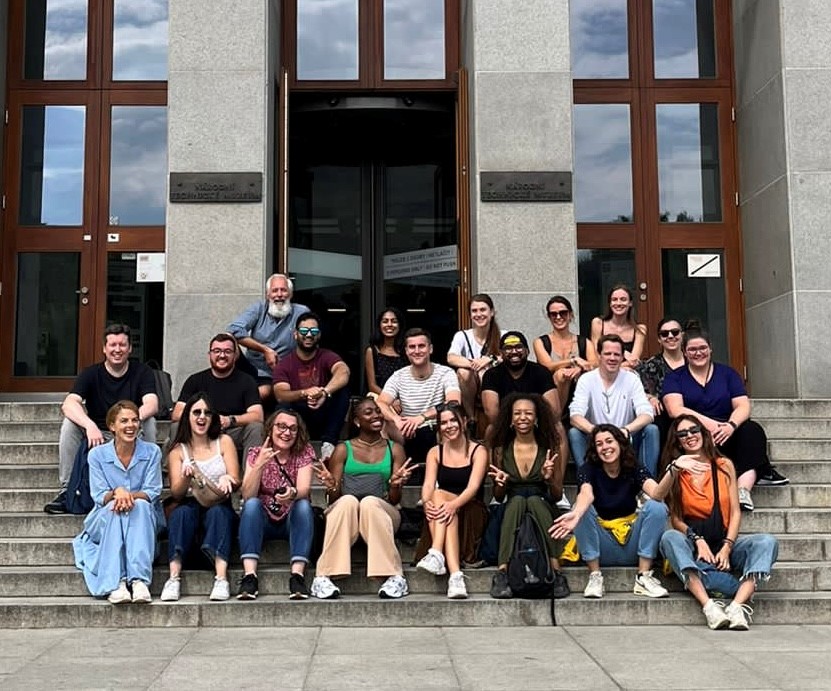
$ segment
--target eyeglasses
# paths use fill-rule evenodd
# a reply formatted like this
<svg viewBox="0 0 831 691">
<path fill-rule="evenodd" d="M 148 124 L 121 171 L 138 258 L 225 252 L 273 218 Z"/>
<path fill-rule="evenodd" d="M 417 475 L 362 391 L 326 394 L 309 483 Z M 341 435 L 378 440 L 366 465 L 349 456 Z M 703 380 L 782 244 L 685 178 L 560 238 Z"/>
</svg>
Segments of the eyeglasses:
<svg viewBox="0 0 831 691">
<path fill-rule="evenodd" d="M 314 337 L 319 335 L 321 332 L 319 328 L 315 327 L 297 327 L 297 333 L 304 337 L 310 335 Z"/>
<path fill-rule="evenodd" d="M 230 356 L 234 354 L 234 349 L 230 349 L 212 348 L 209 352 L 213 355 L 219 356 L 220 355 Z"/>
<path fill-rule="evenodd" d="M 276 423 L 274 427 L 279 434 L 288 432 L 293 435 L 297 433 L 298 429 L 298 425 L 288 425 L 284 423 Z"/>
<path fill-rule="evenodd" d="M 680 329 L 669 329 L 665 330 L 660 330 L 659 335 L 661 338 L 676 337 L 680 335 L 681 331 Z"/>
<path fill-rule="evenodd" d="M 550 311 L 548 313 L 549 318 L 554 319 L 566 319 L 569 315 L 569 310 L 556 310 Z"/>
<path fill-rule="evenodd" d="M 682 429 L 678 429 L 676 432 L 676 436 L 682 440 L 688 436 L 696 434 L 700 434 L 702 430 L 701 426 L 696 425 L 688 428 Z"/>
<path fill-rule="evenodd" d="M 694 354 L 709 352 L 710 348 L 707 344 L 703 346 L 687 347 L 686 352 Z"/>
<path fill-rule="evenodd" d="M 191 410 L 191 414 L 196 417 L 213 417 L 213 411 L 207 409 L 199 408 L 195 408 Z"/>
</svg>

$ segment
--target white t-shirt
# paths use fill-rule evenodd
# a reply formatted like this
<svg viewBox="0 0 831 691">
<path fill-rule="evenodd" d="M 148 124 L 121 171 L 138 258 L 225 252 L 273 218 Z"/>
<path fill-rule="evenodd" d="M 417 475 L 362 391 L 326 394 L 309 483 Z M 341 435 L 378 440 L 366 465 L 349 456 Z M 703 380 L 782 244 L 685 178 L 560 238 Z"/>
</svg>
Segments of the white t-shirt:
<svg viewBox="0 0 831 691">
<path fill-rule="evenodd" d="M 633 421 L 638 415 L 647 414 L 653 418 L 653 409 L 647 398 L 640 378 L 633 372 L 624 369 L 620 370 L 616 379 L 608 389 L 604 388 L 599 369 L 584 374 L 578 379 L 573 399 L 569 407 L 570 416 L 581 415 L 594 425 L 606 423 L 621 427 Z"/>
<path fill-rule="evenodd" d="M 458 331 L 454 336 L 449 349 L 448 354 L 453 354 L 473 360 L 482 357 L 482 352 L 483 346 L 477 342 L 474 336 L 474 330 L 473 328 L 462 331 Z M 488 353 L 488 355 L 499 355 L 498 351 L 497 353 Z M 505 330 L 500 330 L 500 336 L 504 334 Z"/>
<path fill-rule="evenodd" d="M 454 370 L 441 364 L 432 364 L 433 370 L 430 376 L 425 379 L 415 379 L 412 375 L 412 367 L 408 366 L 398 370 L 392 374 L 383 387 L 382 393 L 400 401 L 403 416 L 408 417 L 416 416 L 437 405 L 444 403 L 449 392 L 459 392 L 459 385 Z"/>
</svg>

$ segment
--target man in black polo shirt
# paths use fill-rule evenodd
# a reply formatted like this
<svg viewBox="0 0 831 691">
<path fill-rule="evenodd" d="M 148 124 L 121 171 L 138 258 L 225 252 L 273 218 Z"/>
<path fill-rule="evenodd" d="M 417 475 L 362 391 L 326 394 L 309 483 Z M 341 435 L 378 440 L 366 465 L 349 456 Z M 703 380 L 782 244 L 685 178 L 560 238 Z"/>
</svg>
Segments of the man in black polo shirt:
<svg viewBox="0 0 831 691">
<path fill-rule="evenodd" d="M 122 324 L 112 324 L 105 329 L 103 349 L 104 361 L 84 369 L 78 376 L 62 405 L 63 420 L 60 432 L 59 447 L 59 476 L 61 490 L 57 496 L 43 508 L 47 514 L 67 513 L 65 491 L 79 447 L 85 440 L 89 448 L 102 444 L 113 437 L 106 425 L 106 416 L 110 407 L 121 400 L 130 400 L 138 406 L 143 439 L 152 443 L 156 440 L 155 415 L 159 409 L 153 373 L 146 365 L 128 360 L 132 350 L 129 326 Z"/>
<path fill-rule="evenodd" d="M 245 460 L 249 447 L 261 445 L 263 438 L 263 425 L 264 413 L 255 378 L 235 367 L 239 351 L 236 340 L 230 333 L 220 333 L 212 338 L 209 345 L 209 368 L 190 375 L 184 383 L 172 413 L 171 440 L 174 436 L 186 403 L 194 394 L 203 393 L 208 395 L 214 414 L 220 415 L 220 425 L 223 432 L 231 437 L 241 454 L 240 467 L 244 468 Z"/>
</svg>

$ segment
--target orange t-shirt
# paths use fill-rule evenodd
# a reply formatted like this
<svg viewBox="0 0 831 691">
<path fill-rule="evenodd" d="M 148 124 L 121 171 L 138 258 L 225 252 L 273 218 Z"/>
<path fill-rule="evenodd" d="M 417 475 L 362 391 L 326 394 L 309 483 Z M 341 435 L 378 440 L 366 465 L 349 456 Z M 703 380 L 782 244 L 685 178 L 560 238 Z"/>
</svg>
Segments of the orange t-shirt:
<svg viewBox="0 0 831 691">
<path fill-rule="evenodd" d="M 683 471 L 679 476 L 679 497 L 684 517 L 699 520 L 707 518 L 712 512 L 714 496 L 712 477 L 712 472 L 706 473 L 702 476 L 696 476 Z M 727 459 L 718 458 L 716 462 L 720 470 L 716 473 L 719 484 L 719 501 L 724 528 L 727 529 L 729 522 L 731 509 L 730 496 L 730 479 L 726 469 Z"/>
</svg>

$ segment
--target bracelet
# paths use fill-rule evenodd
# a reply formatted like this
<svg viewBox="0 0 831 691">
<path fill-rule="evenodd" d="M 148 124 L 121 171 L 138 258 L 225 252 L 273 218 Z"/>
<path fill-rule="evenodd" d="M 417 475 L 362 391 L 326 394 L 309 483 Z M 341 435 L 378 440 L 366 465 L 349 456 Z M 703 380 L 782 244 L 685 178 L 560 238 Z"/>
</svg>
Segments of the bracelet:
<svg viewBox="0 0 831 691">
<path fill-rule="evenodd" d="M 725 537 L 722 542 L 725 543 L 729 544 L 732 548 L 734 546 L 735 542 L 734 540 L 727 537 Z"/>
<path fill-rule="evenodd" d="M 732 427 L 734 431 L 737 429 L 737 424 L 731 420 L 728 419 L 726 422 Z"/>
</svg>

